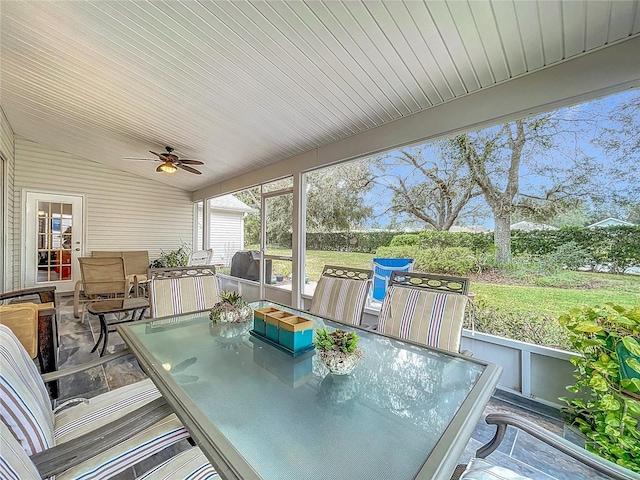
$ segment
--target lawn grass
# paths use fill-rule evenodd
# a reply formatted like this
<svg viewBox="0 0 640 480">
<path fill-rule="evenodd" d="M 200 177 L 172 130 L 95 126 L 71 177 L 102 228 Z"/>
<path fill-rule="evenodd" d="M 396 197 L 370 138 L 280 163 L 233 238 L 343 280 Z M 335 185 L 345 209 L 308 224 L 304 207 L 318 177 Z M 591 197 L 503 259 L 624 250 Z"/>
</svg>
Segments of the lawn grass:
<svg viewBox="0 0 640 480">
<path fill-rule="evenodd" d="M 602 274 L 586 272 L 575 272 L 585 278 L 585 282 L 593 287 L 578 289 L 512 285 L 472 281 L 470 291 L 475 293 L 487 306 L 494 307 L 505 312 L 539 314 L 555 317 L 575 307 L 585 305 L 592 306 L 610 302 L 629 307 L 640 305 L 640 276 Z M 364 253 L 307 250 L 306 255 L 306 264 L 305 273 L 313 281 L 319 279 L 324 265 L 333 265 L 366 268 L 371 268 L 371 262 L 375 255 Z M 290 251 L 269 250 L 271 254 L 280 255 L 290 254 Z"/>
<path fill-rule="evenodd" d="M 477 298 L 494 307 L 506 312 L 517 312 L 538 313 L 554 317 L 566 312 L 575 307 L 585 305 L 590 306 L 601 305 L 607 302 L 611 302 L 629 308 L 640 304 L 640 278 L 629 276 L 625 277 L 611 275 L 609 281 L 600 283 L 598 287 L 591 289 L 572 289 L 530 286 L 509 285 L 472 282 L 470 290 L 477 294 Z"/>
</svg>

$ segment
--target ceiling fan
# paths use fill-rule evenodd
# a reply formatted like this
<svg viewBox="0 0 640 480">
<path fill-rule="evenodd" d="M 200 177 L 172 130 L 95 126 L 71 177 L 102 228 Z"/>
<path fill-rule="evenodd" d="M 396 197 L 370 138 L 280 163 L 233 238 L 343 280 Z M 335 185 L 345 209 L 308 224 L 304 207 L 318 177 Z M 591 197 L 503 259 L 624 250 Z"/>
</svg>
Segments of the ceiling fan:
<svg viewBox="0 0 640 480">
<path fill-rule="evenodd" d="M 173 173 L 179 168 L 191 173 L 200 175 L 202 172 L 187 165 L 204 165 L 204 162 L 196 160 L 184 159 L 179 158 L 176 154 L 172 153 L 175 150 L 171 147 L 166 146 L 165 148 L 166 152 L 162 153 L 157 153 L 151 150 L 150 152 L 158 157 L 157 159 L 153 158 L 124 157 L 123 160 L 141 160 L 156 161 L 163 162 L 156 169 L 157 172 Z"/>
</svg>

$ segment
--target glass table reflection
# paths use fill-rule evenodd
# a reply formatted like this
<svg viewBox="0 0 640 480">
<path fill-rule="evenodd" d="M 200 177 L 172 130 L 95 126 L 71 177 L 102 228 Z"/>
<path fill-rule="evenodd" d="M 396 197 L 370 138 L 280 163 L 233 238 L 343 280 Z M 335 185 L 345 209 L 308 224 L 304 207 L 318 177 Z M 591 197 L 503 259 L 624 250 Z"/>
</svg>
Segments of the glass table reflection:
<svg viewBox="0 0 640 480">
<path fill-rule="evenodd" d="M 293 358 L 248 334 L 253 324 L 210 324 L 207 311 L 121 326 L 118 330 L 139 361 L 223 478 L 306 479 L 331 478 L 404 479 L 449 477 L 498 381 L 500 368 L 484 362 L 415 345 L 373 332 L 357 329 L 365 357 L 350 376 L 332 376 L 313 351 Z M 270 305 L 314 320 L 314 328 L 354 328 L 271 302 L 261 301 L 250 304 L 254 309 Z"/>
</svg>

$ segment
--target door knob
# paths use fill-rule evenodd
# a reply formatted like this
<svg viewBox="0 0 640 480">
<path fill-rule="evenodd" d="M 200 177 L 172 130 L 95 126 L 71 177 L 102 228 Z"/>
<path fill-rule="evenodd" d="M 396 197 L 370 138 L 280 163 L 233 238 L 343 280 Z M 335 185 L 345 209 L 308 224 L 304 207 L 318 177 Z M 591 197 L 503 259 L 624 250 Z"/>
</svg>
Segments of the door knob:
<svg viewBox="0 0 640 480">
<path fill-rule="evenodd" d="M 75 251 L 80 251 L 80 248 L 76 248 Z"/>
</svg>

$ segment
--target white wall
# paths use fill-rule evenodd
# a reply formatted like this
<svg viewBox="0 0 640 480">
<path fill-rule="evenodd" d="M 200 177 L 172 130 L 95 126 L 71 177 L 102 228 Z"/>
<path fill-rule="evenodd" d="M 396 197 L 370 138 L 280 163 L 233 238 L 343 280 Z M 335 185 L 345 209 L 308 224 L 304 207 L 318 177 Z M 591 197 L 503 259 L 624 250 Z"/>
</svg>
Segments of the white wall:
<svg viewBox="0 0 640 480">
<path fill-rule="evenodd" d="M 214 209 L 210 211 L 210 221 L 209 225 L 210 237 L 209 244 L 213 251 L 213 263 L 220 264 L 230 265 L 231 259 L 237 251 L 244 249 L 244 238 L 243 213 Z"/>
<path fill-rule="evenodd" d="M 78 157 L 17 137 L 15 141 L 15 183 L 14 200 L 16 207 L 13 217 L 17 240 L 13 250 L 13 259 L 20 259 L 21 231 L 21 194 L 23 190 L 68 194 L 81 194 L 86 196 L 85 253 L 95 250 L 149 250 L 150 258 L 154 259 L 163 250 L 171 250 L 180 246 L 182 241 L 191 244 L 193 232 L 193 208 L 190 198 L 190 192 L 182 190 L 138 176 L 111 168 L 84 158 Z M 14 273 L 14 286 L 18 287 L 19 266 Z"/>
<path fill-rule="evenodd" d="M 4 275 L 0 287 L 0 291 L 9 291 L 17 288 L 17 283 L 14 283 L 18 275 L 18 261 L 10 254 L 13 250 L 14 242 L 14 188 L 15 154 L 14 134 L 1 106 L 0 107 L 0 155 L 4 161 L 4 167 L 0 181 L 0 196 L 2 200 L 2 210 L 0 217 L 1 226 L 0 249 L 0 274 Z"/>
</svg>

